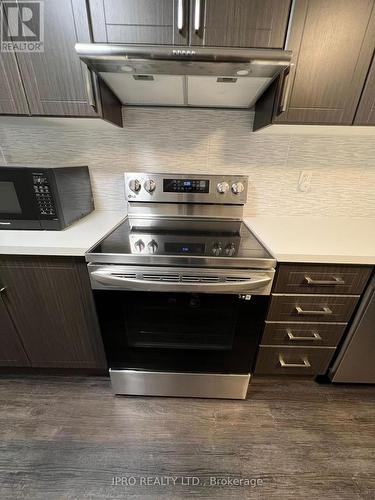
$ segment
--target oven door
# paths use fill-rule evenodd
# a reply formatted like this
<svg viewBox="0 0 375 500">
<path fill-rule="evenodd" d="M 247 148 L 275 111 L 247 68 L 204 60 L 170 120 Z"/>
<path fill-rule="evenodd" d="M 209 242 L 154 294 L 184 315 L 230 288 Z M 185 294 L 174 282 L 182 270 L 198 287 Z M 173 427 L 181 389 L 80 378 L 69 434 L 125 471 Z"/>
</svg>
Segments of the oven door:
<svg viewBox="0 0 375 500">
<path fill-rule="evenodd" d="M 154 292 L 109 291 L 95 290 L 94 294 L 105 348 L 109 366 L 112 370 L 141 370 L 163 372 L 205 373 L 226 374 L 248 374 L 252 371 L 265 317 L 269 296 L 252 296 L 249 300 L 241 299 L 239 295 Z"/>
<path fill-rule="evenodd" d="M 26 169 L 20 168 L 11 168 L 5 167 L 0 169 L 0 229 L 40 229 L 39 214 L 34 191 L 32 176 Z"/>
</svg>

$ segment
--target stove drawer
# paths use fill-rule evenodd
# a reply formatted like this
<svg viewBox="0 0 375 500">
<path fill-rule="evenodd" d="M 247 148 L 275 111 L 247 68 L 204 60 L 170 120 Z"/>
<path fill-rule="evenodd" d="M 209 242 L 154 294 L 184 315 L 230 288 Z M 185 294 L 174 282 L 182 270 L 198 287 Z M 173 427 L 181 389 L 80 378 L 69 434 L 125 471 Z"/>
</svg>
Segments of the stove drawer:
<svg viewBox="0 0 375 500">
<path fill-rule="evenodd" d="M 293 322 L 297 321 L 306 322 L 348 322 L 353 312 L 359 298 L 359 296 L 299 295 L 281 295 L 273 294 L 267 320 L 270 321 L 289 321 Z"/>
<path fill-rule="evenodd" d="M 336 347 L 344 332 L 347 324 L 345 323 L 308 323 L 286 322 L 267 322 L 262 339 L 262 345 L 276 345 L 299 346 L 306 346 L 317 347 L 321 346 L 332 347 Z"/>
<path fill-rule="evenodd" d="M 260 346 L 255 370 L 255 374 L 286 375 L 313 375 L 324 374 L 327 369 L 335 350 L 334 348 L 295 347 L 275 346 L 276 347 Z"/>
<path fill-rule="evenodd" d="M 357 294 L 361 294 L 371 274 L 372 267 L 351 266 L 319 265 L 308 265 L 304 264 L 296 265 L 280 265 L 276 283 L 273 291 L 277 293 L 300 294 Z"/>
</svg>

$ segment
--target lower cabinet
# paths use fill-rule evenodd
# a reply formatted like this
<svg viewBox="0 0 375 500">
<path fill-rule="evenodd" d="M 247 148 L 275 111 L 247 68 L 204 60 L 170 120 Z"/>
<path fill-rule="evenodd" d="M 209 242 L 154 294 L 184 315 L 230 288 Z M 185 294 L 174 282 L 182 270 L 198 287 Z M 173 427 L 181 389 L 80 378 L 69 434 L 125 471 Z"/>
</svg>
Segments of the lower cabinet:
<svg viewBox="0 0 375 500">
<path fill-rule="evenodd" d="M 260 374 L 264 373 L 266 374 L 270 373 L 283 375 L 287 374 L 292 375 L 311 375 L 324 374 L 335 351 L 335 348 L 301 347 L 289 347 L 281 346 L 273 347 L 265 346 L 260 348 L 258 356 L 256 373 Z"/>
<path fill-rule="evenodd" d="M 372 266 L 359 266 L 304 264 L 281 264 L 278 268 L 268 312 L 255 367 L 255 374 L 286 375 L 320 375 L 325 374 L 337 347 L 345 332 L 358 302 L 372 273 Z"/>
<path fill-rule="evenodd" d="M 0 351 L 0 366 L 30 366 L 30 363 L 24 350 L 19 337 L 2 299 L 0 297 L 0 330 L 1 334 Z"/>
<path fill-rule="evenodd" d="M 0 287 L 5 289 L 1 295 L 0 312 L 1 330 L 6 332 L 10 351 L 2 354 L 1 365 L 6 365 L 38 367 L 103 369 L 107 367 L 86 266 L 84 260 L 71 257 L 52 257 L 10 256 L 0 258 Z"/>
</svg>

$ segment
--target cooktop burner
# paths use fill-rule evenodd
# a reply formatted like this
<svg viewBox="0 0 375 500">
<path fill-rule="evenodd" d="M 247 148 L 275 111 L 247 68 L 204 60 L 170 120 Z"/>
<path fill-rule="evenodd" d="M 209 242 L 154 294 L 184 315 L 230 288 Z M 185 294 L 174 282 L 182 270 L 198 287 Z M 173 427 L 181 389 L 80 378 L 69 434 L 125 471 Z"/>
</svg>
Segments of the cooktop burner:
<svg viewBox="0 0 375 500">
<path fill-rule="evenodd" d="M 275 264 L 273 258 L 261 244 L 241 220 L 232 220 L 172 218 L 137 218 L 129 217 L 87 254 L 87 260 L 91 262 L 136 263 L 159 265 L 168 264 L 177 265 L 234 266 L 270 268 Z"/>
</svg>

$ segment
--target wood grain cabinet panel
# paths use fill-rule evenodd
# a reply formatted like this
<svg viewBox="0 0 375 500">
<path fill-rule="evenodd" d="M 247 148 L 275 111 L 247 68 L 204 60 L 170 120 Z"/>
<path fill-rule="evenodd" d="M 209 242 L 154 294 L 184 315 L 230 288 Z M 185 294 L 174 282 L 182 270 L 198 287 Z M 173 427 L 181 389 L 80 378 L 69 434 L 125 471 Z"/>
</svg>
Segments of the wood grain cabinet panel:
<svg viewBox="0 0 375 500">
<path fill-rule="evenodd" d="M 283 48 L 285 39 L 291 1 L 287 0 L 195 0 L 191 2 L 191 45 L 197 45 L 231 47 Z M 198 4 L 200 8 L 200 28 L 196 30 L 193 22 Z"/>
<path fill-rule="evenodd" d="M 332 347 L 336 347 L 342 336 L 346 328 L 346 323 L 324 323 L 272 322 L 267 321 L 262 338 L 262 345 L 268 345 L 305 346 L 317 347 L 321 346 Z"/>
<path fill-rule="evenodd" d="M 325 322 L 348 322 L 358 301 L 359 296 L 349 296 L 309 295 L 277 295 L 273 294 L 267 318 L 268 321 L 282 321 Z"/>
<path fill-rule="evenodd" d="M 280 115 L 275 121 L 293 123 L 352 124 L 371 60 L 375 43 L 375 17 L 374 0 L 296 0 L 290 35 L 286 48 L 293 51 L 293 67 L 288 77 L 291 90 L 286 112 Z"/>
<path fill-rule="evenodd" d="M 0 50 L 0 114 L 18 114 L 29 115 L 29 110 L 28 105 L 24 91 L 15 53 L 11 52 L 5 52 L 4 50 Z M 2 29 L 6 29 L 6 19 L 2 3 L 0 6 L 0 19 L 2 23 Z"/>
<path fill-rule="evenodd" d="M 374 55 L 372 63 L 366 82 L 363 92 L 355 118 L 354 125 L 375 125 L 375 55 Z"/>
<path fill-rule="evenodd" d="M 298 265 L 292 264 L 282 264 L 279 268 L 273 292 L 278 293 L 305 294 L 353 294 L 360 295 L 363 291 L 370 277 L 372 271 L 372 267 L 324 265 L 314 265 L 302 264 Z"/>
<path fill-rule="evenodd" d="M 0 51 L 0 114 L 16 114 L 27 115 L 29 114 L 29 110 L 25 94 L 23 88 L 22 83 L 18 69 L 16 58 L 14 53 L 8 53 Z"/>
<path fill-rule="evenodd" d="M 21 257 L 0 258 L 0 279 L 6 289 L 3 299 L 24 346 L 32 367 L 84 368 L 105 369 L 106 363 L 85 262 L 71 258 Z"/>
<path fill-rule="evenodd" d="M 183 26 L 180 31 L 177 26 L 178 6 L 178 0 L 89 0 L 90 11 L 92 23 L 94 41 L 104 43 L 147 44 L 154 44 L 185 45 L 188 41 L 188 0 L 182 0 L 183 18 Z"/>
<path fill-rule="evenodd" d="M 82 0 L 67 1 L 55 0 L 48 0 L 44 5 L 44 52 L 26 53 L 17 52 L 17 58 L 22 78 L 32 115 L 81 116 L 97 117 L 97 113 L 89 104 L 84 69 L 75 51 L 74 46 L 78 41 L 89 41 L 89 29 L 87 20 L 82 14 L 75 19 L 73 5 L 83 7 Z M 82 13 L 82 8 L 76 11 Z"/>
<path fill-rule="evenodd" d="M 25 367 L 30 366 L 30 364 L 14 326 L 3 301 L 0 296 L 0 367 L 9 366 Z"/>
<path fill-rule="evenodd" d="M 261 346 L 259 350 L 257 361 L 255 369 L 255 374 L 286 375 L 313 375 L 324 374 L 330 362 L 335 351 L 335 348 L 291 347 L 285 347 L 281 346 L 273 347 L 267 347 Z"/>
</svg>

